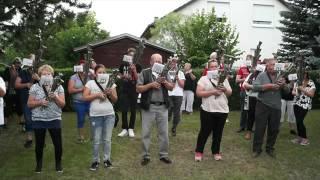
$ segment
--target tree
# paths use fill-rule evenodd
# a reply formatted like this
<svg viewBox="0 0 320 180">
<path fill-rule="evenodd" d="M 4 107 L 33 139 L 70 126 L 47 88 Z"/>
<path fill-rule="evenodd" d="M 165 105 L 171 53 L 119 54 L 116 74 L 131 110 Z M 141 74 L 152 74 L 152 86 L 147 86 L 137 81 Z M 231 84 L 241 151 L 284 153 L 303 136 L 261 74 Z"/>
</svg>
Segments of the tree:
<svg viewBox="0 0 320 180">
<path fill-rule="evenodd" d="M 69 18 L 75 18 L 75 13 L 70 9 L 75 8 L 82 8 L 86 9 L 90 8 L 91 4 L 80 3 L 79 0 L 41 0 L 37 1 L 33 0 L 2 0 L 0 7 L 0 43 L 5 47 L 13 46 L 17 49 L 25 51 L 21 53 L 29 53 L 34 51 L 37 49 L 39 36 L 39 34 L 44 41 L 50 36 L 50 32 L 47 32 L 49 24 L 57 24 L 65 24 L 65 20 Z M 42 32 L 40 35 L 38 32 Z"/>
<path fill-rule="evenodd" d="M 319 61 L 318 57 L 320 57 L 318 42 L 316 38 L 320 35 L 319 30 L 320 21 L 319 11 L 320 7 L 319 0 L 307 0 L 303 1 L 299 0 L 288 0 L 287 2 L 289 6 L 290 11 L 281 12 L 281 15 L 284 19 L 280 21 L 283 26 L 278 28 L 283 32 L 283 43 L 281 44 L 281 48 L 278 52 L 278 57 L 280 60 L 293 61 L 297 50 L 304 50 L 309 64 L 315 67 Z"/>
<path fill-rule="evenodd" d="M 73 48 L 79 46 L 86 44 L 90 42 L 95 41 L 109 37 L 109 33 L 103 30 L 99 29 L 99 22 L 96 21 L 94 13 L 81 13 L 70 23 L 71 25 L 66 30 L 62 30 L 53 35 L 48 41 L 47 39 L 48 50 L 45 57 L 50 63 L 55 63 L 55 67 L 71 67 L 79 58 L 79 54 L 73 52 Z"/>
<path fill-rule="evenodd" d="M 233 27 L 232 29 L 226 18 L 217 18 L 217 17 L 213 8 L 211 12 L 207 13 L 203 11 L 195 13 L 190 16 L 184 16 L 173 13 L 157 21 L 154 28 L 151 32 L 154 38 L 150 40 L 165 46 L 169 44 L 171 48 L 175 48 L 177 52 L 185 57 L 184 61 L 192 63 L 193 66 L 199 66 L 206 62 L 210 53 L 213 51 L 219 51 L 223 49 L 225 53 L 232 56 L 236 56 L 240 54 L 240 50 L 235 47 L 238 43 L 238 35 Z"/>
<path fill-rule="evenodd" d="M 168 48 L 173 49 L 177 49 L 181 48 L 182 44 L 182 39 L 180 29 L 182 29 L 183 24 L 185 16 L 182 15 L 178 13 L 171 13 L 160 20 L 156 20 L 156 24 L 154 29 L 153 27 L 151 30 L 152 37 L 151 41 L 153 41 L 156 43 Z"/>
</svg>

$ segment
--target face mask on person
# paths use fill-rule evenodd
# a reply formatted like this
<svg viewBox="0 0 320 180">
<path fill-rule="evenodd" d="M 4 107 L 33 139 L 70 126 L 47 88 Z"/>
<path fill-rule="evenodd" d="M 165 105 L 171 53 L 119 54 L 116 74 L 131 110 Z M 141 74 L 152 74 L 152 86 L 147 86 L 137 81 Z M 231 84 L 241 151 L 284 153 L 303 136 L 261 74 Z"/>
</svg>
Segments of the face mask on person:
<svg viewBox="0 0 320 180">
<path fill-rule="evenodd" d="M 47 86 L 51 86 L 53 83 L 53 76 L 51 75 L 42 75 L 40 78 L 40 82 L 39 82 L 41 86 L 43 85 Z"/>
<path fill-rule="evenodd" d="M 217 79 L 219 76 L 219 71 L 217 70 L 210 70 L 212 71 L 207 71 L 207 77 L 210 79 Z"/>
<path fill-rule="evenodd" d="M 97 82 L 101 84 L 106 84 L 108 82 L 109 78 L 109 74 L 104 73 L 102 74 L 98 74 L 96 80 L 97 78 Z"/>
</svg>

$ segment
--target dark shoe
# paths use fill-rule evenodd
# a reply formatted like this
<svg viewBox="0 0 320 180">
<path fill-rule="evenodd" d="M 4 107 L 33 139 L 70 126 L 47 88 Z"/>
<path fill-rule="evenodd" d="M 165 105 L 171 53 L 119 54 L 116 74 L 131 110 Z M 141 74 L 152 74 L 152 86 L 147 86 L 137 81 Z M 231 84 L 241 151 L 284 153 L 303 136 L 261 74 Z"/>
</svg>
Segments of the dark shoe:
<svg viewBox="0 0 320 180">
<path fill-rule="evenodd" d="M 290 130 L 290 134 L 294 135 L 298 135 L 297 134 L 295 130 Z"/>
<path fill-rule="evenodd" d="M 261 155 L 261 151 L 257 152 L 253 152 L 252 157 L 255 158 L 259 157 Z"/>
<path fill-rule="evenodd" d="M 106 160 L 105 162 L 104 160 L 104 167 L 107 168 L 111 167 L 112 166 L 112 162 L 111 164 L 110 160 Z"/>
<path fill-rule="evenodd" d="M 243 128 L 241 128 L 235 132 L 240 133 L 246 130 Z"/>
<path fill-rule="evenodd" d="M 148 158 L 143 158 L 141 162 L 141 165 L 144 166 L 150 163 L 150 159 Z"/>
<path fill-rule="evenodd" d="M 167 164 L 171 164 L 173 162 L 167 157 L 162 157 L 164 158 L 160 158 L 160 162 L 161 161 Z"/>
<path fill-rule="evenodd" d="M 276 155 L 274 151 L 268 151 L 267 149 L 266 153 L 272 158 L 276 158 Z"/>
<path fill-rule="evenodd" d="M 176 136 L 176 128 L 172 128 L 172 136 Z"/>
<path fill-rule="evenodd" d="M 27 140 L 24 145 L 25 148 L 30 148 L 32 145 L 32 140 Z"/>
<path fill-rule="evenodd" d="M 63 169 L 61 163 L 61 162 L 57 163 L 56 164 L 56 171 L 59 173 L 63 173 Z"/>
<path fill-rule="evenodd" d="M 38 162 L 35 170 L 35 173 L 41 173 L 42 169 L 42 165 L 39 163 Z"/>
<path fill-rule="evenodd" d="M 96 171 L 98 169 L 99 165 L 99 163 L 97 162 L 93 162 L 90 167 L 91 172 L 92 171 Z"/>
</svg>

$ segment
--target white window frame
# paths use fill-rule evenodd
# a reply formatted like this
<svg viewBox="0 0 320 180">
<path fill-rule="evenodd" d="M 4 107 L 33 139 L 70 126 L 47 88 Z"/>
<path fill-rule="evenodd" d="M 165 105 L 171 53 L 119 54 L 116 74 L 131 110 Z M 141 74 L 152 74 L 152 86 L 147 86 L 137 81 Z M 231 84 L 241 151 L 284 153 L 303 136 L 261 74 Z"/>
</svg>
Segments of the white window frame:
<svg viewBox="0 0 320 180">
<path fill-rule="evenodd" d="M 253 27 L 260 28 L 274 28 L 275 21 L 274 14 L 275 10 L 275 6 L 272 4 L 267 4 L 253 3 L 252 6 L 252 20 L 251 22 Z M 258 7 L 256 6 L 264 7 L 262 6 L 269 7 L 273 8 L 272 19 L 271 21 L 263 21 L 255 20 L 255 6 Z M 269 23 L 254 23 L 256 22 L 271 22 Z"/>
<path fill-rule="evenodd" d="M 229 6 L 229 10 L 226 14 L 225 12 L 224 15 L 227 19 L 229 19 L 231 15 L 230 16 L 231 11 L 230 2 L 229 0 L 207 0 L 207 11 L 211 11 L 211 9 L 208 9 L 208 7 L 209 3 L 218 4 L 228 4 Z M 216 14 L 217 18 L 223 18 L 223 16 L 218 16 L 220 15 Z M 215 7 L 215 11 L 217 11 L 216 9 Z M 214 8 L 214 5 L 213 6 Z"/>
</svg>

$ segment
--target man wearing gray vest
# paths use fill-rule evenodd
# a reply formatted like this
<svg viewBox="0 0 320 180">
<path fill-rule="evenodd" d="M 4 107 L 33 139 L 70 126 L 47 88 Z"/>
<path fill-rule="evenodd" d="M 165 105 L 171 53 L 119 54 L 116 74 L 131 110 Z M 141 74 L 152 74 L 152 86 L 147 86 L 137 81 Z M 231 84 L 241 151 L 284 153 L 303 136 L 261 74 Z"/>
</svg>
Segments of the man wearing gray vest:
<svg viewBox="0 0 320 180">
<path fill-rule="evenodd" d="M 275 68 L 276 59 L 265 59 L 266 63 L 266 71 L 259 74 L 256 79 L 253 83 L 253 90 L 258 92 L 255 114 L 255 118 L 256 122 L 253 142 L 253 157 L 257 157 L 261 154 L 263 141 L 266 127 L 267 127 L 266 153 L 270 156 L 274 158 L 275 157 L 274 148 L 275 143 L 279 132 L 281 112 L 281 89 L 283 88 L 284 92 L 289 93 L 289 89 L 285 86 L 285 82 L 283 78 L 278 78 Z"/>
<path fill-rule="evenodd" d="M 143 157 L 141 165 L 147 165 L 150 161 L 150 156 L 149 149 L 151 138 L 152 123 L 155 121 L 158 131 L 158 136 L 160 147 L 160 151 L 159 153 L 161 161 L 167 164 L 171 164 L 172 162 L 168 156 L 169 143 L 168 132 L 168 108 L 169 104 L 168 95 L 168 90 L 172 90 L 174 86 L 173 83 L 169 82 L 167 76 L 166 78 L 162 77 L 156 81 L 156 79 L 152 72 L 151 68 L 143 69 L 138 78 L 136 89 L 138 93 L 141 93 L 142 122 L 142 133 L 143 153 Z M 151 56 L 150 63 L 151 67 L 156 63 L 162 64 L 162 56 L 159 54 L 154 54 Z"/>
</svg>

